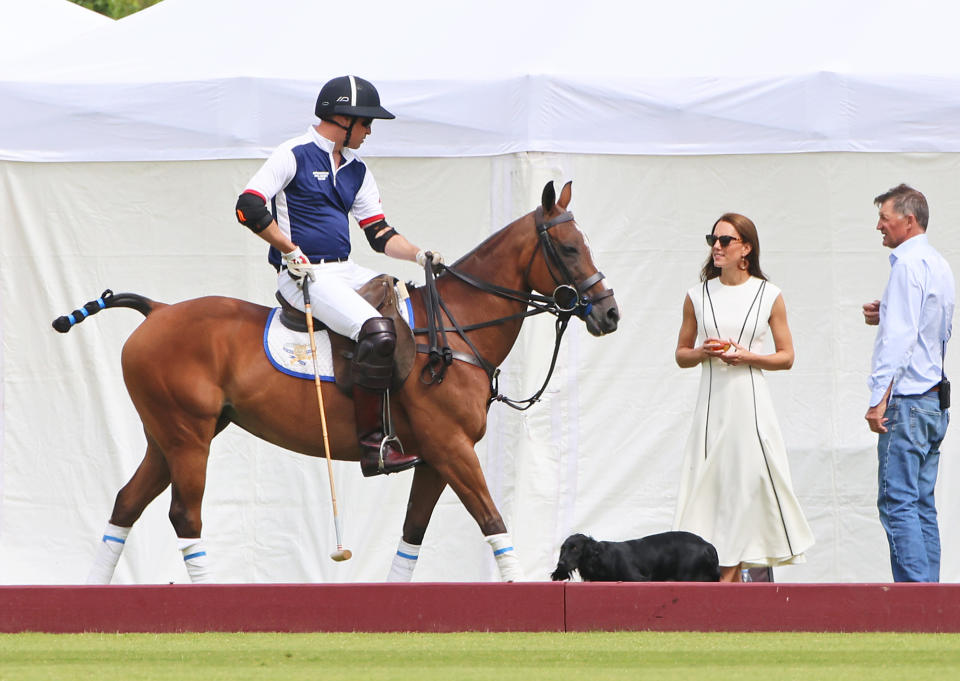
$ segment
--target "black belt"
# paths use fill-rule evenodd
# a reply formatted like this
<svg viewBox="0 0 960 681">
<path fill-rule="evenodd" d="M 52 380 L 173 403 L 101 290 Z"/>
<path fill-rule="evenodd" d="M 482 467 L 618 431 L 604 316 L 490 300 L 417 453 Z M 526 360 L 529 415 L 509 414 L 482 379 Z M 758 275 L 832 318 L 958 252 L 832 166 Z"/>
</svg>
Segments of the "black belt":
<svg viewBox="0 0 960 681">
<path fill-rule="evenodd" d="M 333 263 L 338 263 L 347 262 L 349 258 L 347 257 L 342 257 L 338 258 L 326 258 L 314 260 L 311 260 L 310 265 L 318 264 Z M 279 271 L 283 271 L 287 269 L 287 265 L 280 265 Z"/>
</svg>

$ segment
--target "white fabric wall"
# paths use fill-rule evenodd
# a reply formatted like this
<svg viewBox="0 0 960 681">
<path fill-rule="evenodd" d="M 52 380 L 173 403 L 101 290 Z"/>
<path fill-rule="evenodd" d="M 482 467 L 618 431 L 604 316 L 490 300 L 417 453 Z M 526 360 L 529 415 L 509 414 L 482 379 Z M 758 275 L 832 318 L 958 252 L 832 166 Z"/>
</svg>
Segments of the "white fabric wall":
<svg viewBox="0 0 960 681">
<path fill-rule="evenodd" d="M 18 0 L 0 0 L 0 80 L 19 70 L 13 64 L 26 63 L 36 54 L 50 50 L 56 45 L 81 37 L 96 29 L 114 25 L 113 20 L 65 0 L 32 0 L 25 2 Z M 5 417 L 3 387 L 0 383 L 0 443 L 4 440 Z M 11 110 L 0 106 L 3 113 L 3 123 L 0 127 L 6 130 L 15 118 Z M 4 301 L 0 299 L 0 337 L 4 336 L 4 321 L 6 317 Z M 3 473 L 0 465 L 0 498 L 3 493 Z M 0 344 L 0 366 L 3 366 L 3 348 Z M 2 445 L 0 445 L 0 461 L 2 461 Z M 0 522 L 2 522 L 2 507 L 0 507 Z M 0 240 L 4 237 L 4 233 L 0 231 Z"/>
<path fill-rule="evenodd" d="M 500 405 L 491 407 L 487 437 L 477 446 L 490 486 L 511 531 L 528 579 L 545 579 L 554 565 L 559 544 L 570 532 L 583 531 L 605 539 L 629 539 L 669 528 L 674 507 L 680 459 L 694 403 L 699 369 L 681 370 L 672 362 L 682 300 L 707 254 L 702 236 L 719 214 L 732 209 L 754 218 L 760 231 L 764 270 L 783 289 L 798 354 L 793 371 L 769 375 L 791 460 L 795 487 L 817 538 L 806 565 L 778 570 L 780 581 L 889 581 L 886 542 L 875 511 L 875 439 L 863 422 L 873 329 L 863 325 L 860 304 L 881 295 L 889 264 L 875 225 L 872 197 L 903 180 L 924 190 L 931 202 L 930 240 L 956 265 L 960 252 L 960 200 L 955 191 L 960 156 L 953 154 L 820 154 L 671 157 L 521 154 L 459 159 L 371 159 L 390 221 L 419 244 L 456 259 L 495 229 L 534 207 L 545 180 L 574 179 L 573 210 L 616 294 L 624 319 L 617 334 L 597 340 L 572 323 L 554 379 L 542 404 L 521 415 Z M 150 163 L 0 163 L 0 202 L 9 212 L 0 233 L 0 295 L 4 308 L 2 348 L 5 428 L 0 456 L 0 584 L 66 584 L 82 582 L 115 496 L 141 459 L 145 441 L 120 375 L 119 349 L 141 317 L 131 310 L 108 310 L 63 336 L 50 329 L 50 321 L 110 288 L 172 302 L 206 294 L 228 294 L 270 305 L 274 280 L 261 242 L 232 220 L 234 198 L 260 160 Z M 220 577 L 229 582 L 350 582 L 383 580 L 398 540 L 411 473 L 365 480 L 356 464 L 335 464 L 346 543 L 356 557 L 338 565 L 327 558 L 334 545 L 325 462 L 284 452 L 231 427 L 214 442 L 204 507 L 204 534 Z M 497 573 L 478 528 L 454 496 L 444 494 L 428 533 L 415 579 L 434 581 L 489 580 Z M 153 503 L 132 533 L 115 581 L 128 584 L 187 581 L 167 517 L 168 493 Z M 510 396 L 529 396 L 542 381 L 552 340 L 550 321 L 529 322 L 505 367 L 501 387 Z M 952 429 L 945 442 L 938 499 L 944 543 L 943 581 L 959 580 L 956 437 Z M 355 231 L 357 260 L 420 281 L 416 267 L 375 256 Z M 948 374 L 960 363 L 950 352 Z"/>
</svg>

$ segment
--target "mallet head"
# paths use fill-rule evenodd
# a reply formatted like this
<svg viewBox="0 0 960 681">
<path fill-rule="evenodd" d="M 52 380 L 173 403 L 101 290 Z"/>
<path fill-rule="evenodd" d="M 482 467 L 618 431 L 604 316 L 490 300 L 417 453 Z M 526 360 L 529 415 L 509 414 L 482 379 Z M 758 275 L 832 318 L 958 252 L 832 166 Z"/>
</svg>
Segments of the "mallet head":
<svg viewBox="0 0 960 681">
<path fill-rule="evenodd" d="M 342 562 L 348 560 L 352 557 L 352 552 L 348 549 L 337 548 L 339 549 L 329 555 L 331 559 L 337 562 Z"/>
</svg>

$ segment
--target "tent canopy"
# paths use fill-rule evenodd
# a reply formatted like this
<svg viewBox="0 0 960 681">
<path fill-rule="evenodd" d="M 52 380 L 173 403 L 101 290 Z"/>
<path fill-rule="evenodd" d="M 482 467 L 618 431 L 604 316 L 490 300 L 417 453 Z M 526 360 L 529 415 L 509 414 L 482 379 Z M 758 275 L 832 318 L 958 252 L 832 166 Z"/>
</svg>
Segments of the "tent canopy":
<svg viewBox="0 0 960 681">
<path fill-rule="evenodd" d="M 0 104 L 10 123 L 0 127 L 0 159 L 35 161 L 187 160 L 260 157 L 312 121 L 313 102 L 322 81 L 347 72 L 373 79 L 398 121 L 380 125 L 364 150 L 366 156 L 418 157 L 491 155 L 523 151 L 671 155 L 837 151 L 956 151 L 960 146 L 960 124 L 952 48 L 960 7 L 924 0 L 911 7 L 910 18 L 924 29 L 923 50 L 895 47 L 901 11 L 893 2 L 838 3 L 821 0 L 790 6 L 739 0 L 731 2 L 627 3 L 605 0 L 594 4 L 533 2 L 451 3 L 427 0 L 412 5 L 370 0 L 352 30 L 325 28 L 350 23 L 342 8 L 328 3 L 276 0 L 267 14 L 257 0 L 169 0 L 14 64 L 0 85 Z"/>
<path fill-rule="evenodd" d="M 48 50 L 53 46 L 84 35 L 97 28 L 111 26 L 116 23 L 102 15 L 65 0 L 0 0 L 0 16 L 4 17 L 0 25 L 0 73 L 5 72 L 11 64 L 28 60 L 34 55 Z"/>
</svg>

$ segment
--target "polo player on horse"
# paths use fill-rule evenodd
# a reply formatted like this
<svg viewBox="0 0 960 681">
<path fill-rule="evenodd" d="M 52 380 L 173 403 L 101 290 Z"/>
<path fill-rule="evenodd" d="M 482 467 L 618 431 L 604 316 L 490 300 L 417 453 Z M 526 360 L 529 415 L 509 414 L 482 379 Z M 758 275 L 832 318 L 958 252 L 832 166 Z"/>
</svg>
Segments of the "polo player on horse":
<svg viewBox="0 0 960 681">
<path fill-rule="evenodd" d="M 305 277 L 317 283 L 310 290 L 313 316 L 333 331 L 358 342 L 351 366 L 357 433 L 363 451 L 360 460 L 363 476 L 402 471 L 420 463 L 419 456 L 405 454 L 396 439 L 386 437 L 383 420 L 384 402 L 391 382 L 396 335 L 393 320 L 383 316 L 355 291 L 378 274 L 352 261 L 348 214 L 354 216 L 374 251 L 425 266 L 426 254 L 388 224 L 382 211 L 379 191 L 371 172 L 355 152 L 370 133 L 373 119 L 394 119 L 394 115 L 381 106 L 378 92 L 370 82 L 355 76 L 341 76 L 326 82 L 319 94 L 314 112 L 321 120 L 303 134 L 280 144 L 246 186 L 235 204 L 237 220 L 270 244 L 268 260 L 278 272 L 278 291 L 285 300 L 303 312 L 305 305 L 299 281 Z M 432 250 L 434 264 L 443 263 L 442 256 Z"/>
</svg>

